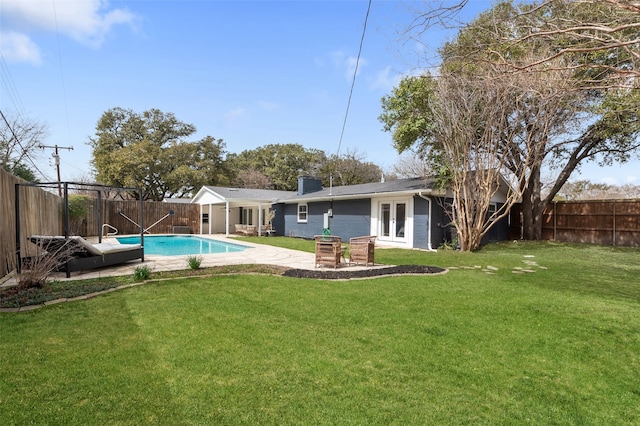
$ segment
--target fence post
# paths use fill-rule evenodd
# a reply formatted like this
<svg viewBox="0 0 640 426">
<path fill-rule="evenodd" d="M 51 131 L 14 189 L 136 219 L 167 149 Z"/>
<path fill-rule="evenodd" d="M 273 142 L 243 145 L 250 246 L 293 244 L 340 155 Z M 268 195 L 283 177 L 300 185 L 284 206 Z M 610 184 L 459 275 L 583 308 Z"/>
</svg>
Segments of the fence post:
<svg viewBox="0 0 640 426">
<path fill-rule="evenodd" d="M 20 235 L 21 231 L 20 226 L 20 215 L 19 217 L 20 209 L 20 184 L 15 182 L 15 187 L 14 191 L 15 197 L 15 244 L 16 270 L 18 274 L 21 273 L 21 248 Z"/>
<path fill-rule="evenodd" d="M 557 201 L 553 201 L 553 217 L 554 237 L 554 242 L 557 242 Z"/>
<path fill-rule="evenodd" d="M 612 228 L 613 238 L 613 246 L 616 246 L 616 200 L 613 200 L 613 224 Z"/>
</svg>

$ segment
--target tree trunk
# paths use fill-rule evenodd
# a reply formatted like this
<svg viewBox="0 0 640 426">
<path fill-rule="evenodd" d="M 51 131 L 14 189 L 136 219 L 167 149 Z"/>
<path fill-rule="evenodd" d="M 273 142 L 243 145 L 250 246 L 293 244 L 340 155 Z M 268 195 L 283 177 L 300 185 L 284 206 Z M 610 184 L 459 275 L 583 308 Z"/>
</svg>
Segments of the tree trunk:
<svg viewBox="0 0 640 426">
<path fill-rule="evenodd" d="M 523 237 L 524 240 L 540 240 L 542 237 L 542 216 L 544 208 L 541 202 L 541 198 L 540 167 L 534 167 L 528 182 L 523 191 L 522 205 Z"/>
</svg>

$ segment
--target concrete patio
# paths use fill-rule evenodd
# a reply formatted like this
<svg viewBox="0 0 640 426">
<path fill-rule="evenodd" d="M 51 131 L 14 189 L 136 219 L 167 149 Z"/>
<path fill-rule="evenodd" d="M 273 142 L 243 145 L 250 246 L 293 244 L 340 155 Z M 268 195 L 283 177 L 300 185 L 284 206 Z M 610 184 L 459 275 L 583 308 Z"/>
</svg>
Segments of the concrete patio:
<svg viewBox="0 0 640 426">
<path fill-rule="evenodd" d="M 209 238 L 224 242 L 246 245 L 251 248 L 241 252 L 207 254 L 197 255 L 202 257 L 201 268 L 229 265 L 250 264 L 264 264 L 281 266 L 290 268 L 315 270 L 315 254 L 267 245 L 251 243 L 244 241 L 238 241 L 233 238 L 228 238 L 223 235 L 197 235 L 204 238 Z M 148 266 L 152 272 L 188 269 L 188 255 L 171 256 L 145 255 L 145 262 L 132 261 L 125 264 L 97 269 L 72 273 L 70 279 L 85 279 L 112 276 L 132 275 L 136 267 L 143 265 Z M 388 265 L 365 266 L 361 265 L 350 265 L 343 263 L 339 269 L 359 270 L 383 267 Z M 15 278 L 11 278 L 0 283 L 0 287 L 15 285 Z M 63 280 L 67 279 L 64 273 L 55 273 L 51 278 Z M 116 239 L 103 239 L 104 242 L 118 243 Z"/>
</svg>

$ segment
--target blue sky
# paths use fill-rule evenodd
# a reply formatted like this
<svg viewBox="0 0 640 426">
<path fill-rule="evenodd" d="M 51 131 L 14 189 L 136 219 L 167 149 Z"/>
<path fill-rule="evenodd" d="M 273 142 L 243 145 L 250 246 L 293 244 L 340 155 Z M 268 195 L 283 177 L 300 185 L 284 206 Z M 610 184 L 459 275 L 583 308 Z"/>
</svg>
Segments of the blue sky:
<svg viewBox="0 0 640 426">
<path fill-rule="evenodd" d="M 373 0 L 344 136 L 339 142 L 368 2 L 364 0 L 323 1 L 224 1 L 202 0 L 171 1 L 151 0 L 124 1 L 80 0 L 2 0 L 0 7 L 0 84 L 0 108 L 5 113 L 18 113 L 46 124 L 49 130 L 45 145 L 74 146 L 74 151 L 61 151 L 62 180 L 76 180 L 90 172 L 91 149 L 87 144 L 101 115 L 110 108 L 120 107 L 140 112 L 153 108 L 172 113 L 180 120 L 198 127 L 192 141 L 208 135 L 225 140 L 227 151 L 236 153 L 268 144 L 297 143 L 331 153 L 354 151 L 389 171 L 398 160 L 389 133 L 382 132 L 380 98 L 389 93 L 402 76 L 417 71 L 451 33 L 432 31 L 425 34 L 421 44 L 406 41 L 400 34 L 415 16 L 414 9 L 419 2 Z M 582 176 L 596 182 L 637 183 L 639 161 L 606 169 L 584 167 Z M 55 169 L 49 161 L 51 150 L 45 150 L 38 164 L 39 170 L 55 181 Z M 464 15 L 468 18 L 491 6 L 491 1 L 472 0 Z"/>
</svg>

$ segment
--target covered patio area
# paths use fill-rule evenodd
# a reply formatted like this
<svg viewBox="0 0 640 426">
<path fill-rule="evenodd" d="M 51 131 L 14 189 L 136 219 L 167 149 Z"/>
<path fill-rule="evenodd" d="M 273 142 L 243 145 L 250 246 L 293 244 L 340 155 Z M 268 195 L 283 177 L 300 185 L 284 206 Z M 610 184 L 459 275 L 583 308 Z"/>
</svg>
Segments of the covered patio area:
<svg viewBox="0 0 640 426">
<path fill-rule="evenodd" d="M 200 230 L 203 235 L 223 234 L 227 236 L 236 233 L 236 229 L 248 229 L 245 227 L 255 227 L 255 235 L 277 234 L 277 230 L 271 222 L 273 215 L 272 205 L 277 200 L 286 199 L 296 195 L 294 191 L 282 191 L 259 189 L 204 186 L 192 199 L 191 204 L 200 204 Z"/>
</svg>

